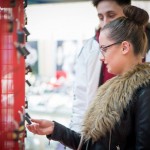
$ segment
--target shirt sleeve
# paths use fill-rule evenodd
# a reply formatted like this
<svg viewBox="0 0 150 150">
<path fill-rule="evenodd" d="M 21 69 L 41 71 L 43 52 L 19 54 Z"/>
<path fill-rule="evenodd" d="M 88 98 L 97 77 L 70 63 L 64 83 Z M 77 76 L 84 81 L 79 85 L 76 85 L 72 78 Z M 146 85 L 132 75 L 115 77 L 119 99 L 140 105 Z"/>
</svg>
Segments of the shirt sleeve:
<svg viewBox="0 0 150 150">
<path fill-rule="evenodd" d="M 100 72 L 101 64 L 99 58 L 99 46 L 97 42 L 93 38 L 91 39 L 90 39 L 85 43 L 77 57 L 75 67 L 75 71 L 74 88 L 74 96 L 72 110 L 72 114 L 71 119 L 70 128 L 78 132 L 82 131 L 81 130 L 81 127 L 83 120 L 85 112 L 87 109 L 90 103 L 93 99 L 96 94 L 96 93 L 98 86 Z"/>
</svg>

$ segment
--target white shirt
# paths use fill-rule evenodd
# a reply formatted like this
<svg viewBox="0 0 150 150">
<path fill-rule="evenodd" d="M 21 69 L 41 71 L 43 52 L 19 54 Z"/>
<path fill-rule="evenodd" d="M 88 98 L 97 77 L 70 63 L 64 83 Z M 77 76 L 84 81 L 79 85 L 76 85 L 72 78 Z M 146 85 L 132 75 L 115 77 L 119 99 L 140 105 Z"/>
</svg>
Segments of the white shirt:
<svg viewBox="0 0 150 150">
<path fill-rule="evenodd" d="M 74 96 L 72 113 L 71 120 L 70 128 L 78 132 L 80 132 L 83 118 L 84 118 L 84 114 L 91 101 L 92 101 L 96 94 L 96 90 L 97 92 L 99 82 L 101 65 L 100 56 L 99 43 L 93 38 L 90 39 L 86 41 L 86 42 L 82 48 L 79 52 L 77 56 L 75 67 L 75 73 L 74 92 Z"/>
</svg>

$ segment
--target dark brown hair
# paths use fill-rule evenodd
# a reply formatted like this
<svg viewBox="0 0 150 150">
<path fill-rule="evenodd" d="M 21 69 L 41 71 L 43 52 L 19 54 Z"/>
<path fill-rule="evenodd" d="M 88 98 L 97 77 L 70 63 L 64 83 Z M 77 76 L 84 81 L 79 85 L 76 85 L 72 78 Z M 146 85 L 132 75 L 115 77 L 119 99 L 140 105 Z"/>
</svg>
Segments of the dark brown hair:
<svg viewBox="0 0 150 150">
<path fill-rule="evenodd" d="M 110 32 L 109 33 L 108 38 L 115 41 L 120 41 L 120 42 L 124 41 L 128 41 L 132 43 L 134 50 L 134 54 L 136 55 L 141 54 L 145 54 L 147 47 L 147 37 L 145 31 L 145 25 L 148 23 L 149 17 L 148 13 L 144 10 L 135 6 L 128 5 L 123 9 L 125 16 L 126 17 L 122 17 L 118 18 L 106 25 L 104 27 L 101 31 L 106 30 L 104 29 L 109 29 Z"/>
<path fill-rule="evenodd" d="M 131 4 L 131 0 L 110 0 L 111 1 L 115 1 L 118 5 L 122 6 L 125 5 L 130 5 Z M 107 1 L 105 0 L 92 0 L 93 5 L 94 5 L 96 8 L 99 3 L 99 2 L 103 1 Z M 108 1 L 110 1 L 108 0 L 106 0 Z"/>
</svg>

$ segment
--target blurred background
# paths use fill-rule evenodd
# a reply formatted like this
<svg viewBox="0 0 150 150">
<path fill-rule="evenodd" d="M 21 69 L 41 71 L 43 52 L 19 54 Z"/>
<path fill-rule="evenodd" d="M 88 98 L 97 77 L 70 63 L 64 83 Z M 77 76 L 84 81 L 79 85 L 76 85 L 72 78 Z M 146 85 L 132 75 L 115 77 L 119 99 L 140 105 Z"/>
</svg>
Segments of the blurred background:
<svg viewBox="0 0 150 150">
<path fill-rule="evenodd" d="M 28 36 L 27 48 L 30 52 L 30 54 L 26 60 L 26 64 L 31 66 L 32 70 L 32 73 L 30 73 L 26 76 L 26 80 L 30 81 L 31 85 L 26 84 L 26 98 L 28 101 L 28 112 L 32 118 L 40 118 L 58 121 L 65 126 L 69 127 L 70 117 L 71 117 L 73 94 L 74 70 L 75 57 L 78 51 L 82 46 L 85 40 L 93 36 L 98 25 L 99 21 L 97 15 L 96 9 L 92 5 L 91 1 L 86 0 L 82 1 L 53 0 L 29 0 L 27 9 L 26 7 L 26 12 L 28 20 L 27 26 L 26 26 L 30 33 L 30 36 Z M 25 150 L 57 150 L 58 143 L 50 140 L 50 146 L 48 139 L 44 136 L 40 136 L 27 132 L 27 137 L 25 143 Z M 145 9 L 150 13 L 150 1 L 136 1 L 136 0 L 131 3 Z"/>
</svg>

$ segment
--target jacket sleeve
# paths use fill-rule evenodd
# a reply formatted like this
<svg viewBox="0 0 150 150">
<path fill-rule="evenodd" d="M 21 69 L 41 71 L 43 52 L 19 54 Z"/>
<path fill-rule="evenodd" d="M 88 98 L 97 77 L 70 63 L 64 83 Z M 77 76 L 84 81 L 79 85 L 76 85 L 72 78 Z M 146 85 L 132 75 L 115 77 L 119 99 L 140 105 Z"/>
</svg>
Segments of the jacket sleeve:
<svg viewBox="0 0 150 150">
<path fill-rule="evenodd" d="M 80 134 L 60 124 L 54 121 L 54 125 L 55 123 L 53 134 L 49 135 L 47 135 L 47 138 L 50 140 L 58 141 L 59 142 L 63 144 L 63 145 L 68 147 L 72 149 L 77 149 L 80 141 L 80 136 L 81 138 Z"/>
<path fill-rule="evenodd" d="M 150 86 L 149 88 L 147 87 L 140 91 L 140 93 L 137 99 L 136 107 L 135 122 L 135 126 L 136 142 L 136 150 L 150 150 Z"/>
<path fill-rule="evenodd" d="M 100 71 L 100 67 L 101 65 L 99 59 L 99 46 L 97 42 L 94 38 L 90 38 L 92 39 L 87 40 L 77 56 L 76 60 L 75 69 L 74 89 L 74 96 L 72 110 L 72 114 L 71 119 L 70 128 L 80 133 L 83 117 L 88 106 L 90 102 L 93 98 L 96 93 L 98 86 L 99 77 Z"/>
</svg>

